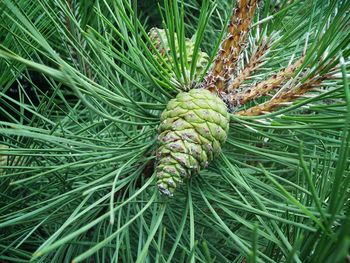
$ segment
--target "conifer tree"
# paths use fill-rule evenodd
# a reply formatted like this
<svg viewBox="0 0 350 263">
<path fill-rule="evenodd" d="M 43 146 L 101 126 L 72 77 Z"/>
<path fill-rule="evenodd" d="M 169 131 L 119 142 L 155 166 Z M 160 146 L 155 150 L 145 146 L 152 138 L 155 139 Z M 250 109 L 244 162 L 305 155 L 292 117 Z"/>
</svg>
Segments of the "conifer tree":
<svg viewBox="0 0 350 263">
<path fill-rule="evenodd" d="M 350 90 L 349 86 L 350 48 L 350 2 L 327 0 L 264 1 L 250 0 L 224 1 L 219 0 L 157 1 L 105 0 L 2 0 L 0 8 L 0 262 L 345 262 L 349 256 L 350 224 Z"/>
</svg>

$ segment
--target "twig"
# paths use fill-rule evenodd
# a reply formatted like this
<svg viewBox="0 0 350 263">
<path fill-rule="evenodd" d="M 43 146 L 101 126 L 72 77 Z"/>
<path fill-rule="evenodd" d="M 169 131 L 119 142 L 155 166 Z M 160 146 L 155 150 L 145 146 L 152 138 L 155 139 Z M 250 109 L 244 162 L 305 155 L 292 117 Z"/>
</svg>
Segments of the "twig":
<svg viewBox="0 0 350 263">
<path fill-rule="evenodd" d="M 256 71 L 263 63 L 265 57 L 268 52 L 269 48 L 271 44 L 271 38 L 267 39 L 264 39 L 252 54 L 248 64 L 242 70 L 237 76 L 229 85 L 227 89 L 228 92 L 232 92 L 232 90 L 236 89 L 247 79 L 251 76 L 252 72 Z"/>
<path fill-rule="evenodd" d="M 235 94 L 231 92 L 228 99 L 232 107 L 236 107 L 244 104 L 254 99 L 258 98 L 267 94 L 271 91 L 282 87 L 282 85 L 292 78 L 296 71 L 303 63 L 304 57 L 303 58 L 298 59 L 295 63 L 291 65 L 277 73 L 272 75 L 272 77 L 264 81 L 258 83 L 252 87 L 248 87 L 244 90 Z"/>
<path fill-rule="evenodd" d="M 257 0 L 238 0 L 236 8 L 233 11 L 228 28 L 228 33 L 226 38 L 222 41 L 220 49 L 214 62 L 213 68 L 210 71 L 205 78 L 203 85 L 206 89 L 222 91 L 225 89 L 225 85 L 230 78 L 236 66 L 241 49 L 244 45 L 257 5 Z"/>
<path fill-rule="evenodd" d="M 293 101 L 301 97 L 306 93 L 318 86 L 325 80 L 329 78 L 329 76 L 319 76 L 309 80 L 305 83 L 301 84 L 299 87 L 287 90 L 278 94 L 278 96 L 275 96 L 270 100 L 264 103 L 255 106 L 247 110 L 241 111 L 236 113 L 236 115 L 245 116 L 255 116 L 264 114 L 269 113 L 273 110 L 278 107 L 287 106 L 291 105 Z"/>
</svg>

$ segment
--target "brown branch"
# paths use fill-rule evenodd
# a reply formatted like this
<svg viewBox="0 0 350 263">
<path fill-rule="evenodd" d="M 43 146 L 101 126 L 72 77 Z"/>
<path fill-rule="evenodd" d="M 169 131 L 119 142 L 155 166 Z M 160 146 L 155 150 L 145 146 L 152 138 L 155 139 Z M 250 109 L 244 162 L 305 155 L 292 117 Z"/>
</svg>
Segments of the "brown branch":
<svg viewBox="0 0 350 263">
<path fill-rule="evenodd" d="M 304 57 L 302 57 L 293 64 L 284 69 L 277 73 L 272 75 L 272 77 L 268 79 L 258 83 L 252 87 L 248 87 L 244 90 L 237 93 L 231 93 L 228 97 L 229 103 L 230 101 L 231 106 L 236 107 L 244 104 L 250 101 L 260 97 L 268 94 L 270 91 L 278 89 L 282 87 L 282 85 L 292 78 L 296 71 L 303 63 Z"/>
<path fill-rule="evenodd" d="M 241 111 L 236 113 L 236 115 L 245 116 L 255 116 L 264 114 L 272 112 L 275 108 L 289 105 L 295 100 L 301 97 L 308 92 L 314 88 L 319 86 L 324 80 L 328 78 L 328 76 L 324 76 L 322 77 L 318 76 L 310 80 L 296 88 L 287 90 L 278 94 L 270 100 L 266 102 L 253 107 L 247 110 Z"/>
<path fill-rule="evenodd" d="M 337 64 L 330 69 L 329 68 L 327 73 L 321 73 L 326 69 L 328 65 L 333 63 L 337 58 L 332 58 L 328 63 L 321 67 L 315 72 L 308 76 L 304 83 L 299 83 L 292 88 L 281 89 L 268 101 L 252 107 L 246 110 L 243 110 L 235 113 L 236 115 L 245 116 L 255 116 L 270 113 L 276 108 L 291 105 L 294 100 L 301 98 L 306 98 L 308 97 L 306 93 L 321 85 L 323 81 L 328 80 L 336 79 L 336 72 L 339 72 L 340 68 Z M 304 57 L 301 57 L 294 65 L 297 68 L 303 63 Z M 292 69 L 293 65 L 291 65 L 287 71 L 293 71 Z M 306 76 L 308 74 L 306 72 L 302 75 Z"/>
<path fill-rule="evenodd" d="M 210 71 L 205 78 L 203 85 L 206 89 L 222 91 L 225 89 L 225 85 L 230 78 L 236 66 L 241 49 L 244 44 L 249 31 L 252 20 L 253 19 L 257 4 L 257 0 L 238 0 L 236 8 L 233 11 L 228 28 L 228 33 L 226 38 L 222 41 L 220 49 L 214 62 L 213 68 Z"/>
<path fill-rule="evenodd" d="M 270 39 L 264 40 L 261 43 L 253 53 L 248 63 L 237 76 L 229 85 L 227 89 L 228 93 L 235 89 L 239 88 L 242 83 L 249 78 L 254 71 L 255 71 L 263 64 L 264 58 L 268 51 L 271 44 L 271 37 Z"/>
</svg>

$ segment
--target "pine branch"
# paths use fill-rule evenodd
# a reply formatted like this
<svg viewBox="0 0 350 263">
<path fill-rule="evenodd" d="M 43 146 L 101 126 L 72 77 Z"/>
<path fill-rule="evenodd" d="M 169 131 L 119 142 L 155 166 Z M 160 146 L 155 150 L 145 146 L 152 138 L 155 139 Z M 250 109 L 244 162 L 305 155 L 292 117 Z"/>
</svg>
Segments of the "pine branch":
<svg viewBox="0 0 350 263">
<path fill-rule="evenodd" d="M 298 59 L 295 63 L 290 65 L 284 69 L 277 73 L 272 75 L 272 77 L 264 81 L 257 83 L 255 86 L 246 88 L 242 91 L 237 93 L 231 92 L 228 98 L 229 102 L 230 102 L 231 106 L 236 107 L 244 104 L 252 100 L 256 99 L 269 93 L 270 91 L 278 89 L 282 87 L 282 85 L 292 78 L 296 71 L 303 63 L 304 57 Z"/>
<path fill-rule="evenodd" d="M 248 64 L 246 65 L 238 75 L 230 84 L 227 88 L 228 92 L 232 92 L 232 90 L 236 89 L 246 80 L 250 77 L 253 72 L 263 65 L 264 59 L 270 48 L 272 43 L 272 38 L 267 38 L 269 39 L 263 39 L 263 40 L 255 49 L 252 54 Z"/>
<path fill-rule="evenodd" d="M 224 134 L 220 127 L 228 127 L 225 117 L 216 123 L 212 122 L 221 111 L 228 115 L 226 107 L 218 98 L 205 100 L 199 98 L 204 94 L 199 91 L 197 100 L 173 101 L 171 92 L 176 89 L 170 78 L 159 50 L 151 41 L 144 42 L 147 32 L 154 24 L 142 25 L 134 5 L 127 0 L 113 1 L 97 1 L 93 17 L 86 7 L 92 1 L 80 0 L 75 9 L 80 15 L 73 16 L 65 1 L 57 0 L 57 10 L 49 8 L 46 0 L 4 0 L 9 19 L 5 24 L 16 41 L 6 41 L 0 45 L 0 55 L 12 71 L 18 72 L 15 62 L 22 63 L 48 76 L 47 93 L 40 92 L 40 84 L 32 88 L 39 94 L 40 104 L 34 106 L 19 97 L 8 104 L 26 121 L 0 122 L 0 133 L 9 149 L 0 150 L 0 158 L 7 155 L 6 174 L 0 177 L 0 245 L 0 260 L 19 262 L 37 261 L 41 262 L 150 261 L 177 261 L 177 255 L 188 255 L 188 261 L 209 262 L 215 260 L 225 262 L 244 260 L 258 262 L 325 262 L 337 258 L 345 258 L 348 248 L 343 227 L 349 223 L 347 209 L 349 194 L 345 190 L 350 182 L 347 177 L 350 136 L 348 132 L 350 97 L 347 80 L 349 69 L 349 38 L 347 33 L 349 1 L 295 1 L 291 6 L 271 15 L 271 4 L 266 6 L 250 43 L 262 32 L 282 31 L 283 35 L 273 46 L 272 66 L 283 65 L 291 53 L 302 54 L 302 43 L 306 38 L 308 70 L 297 70 L 288 78 L 281 73 L 282 85 L 272 89 L 273 98 L 252 115 L 262 114 L 271 108 L 289 105 L 296 99 L 308 96 L 307 92 L 320 85 L 328 86 L 325 80 L 342 77 L 342 81 L 330 81 L 335 90 L 321 97 L 342 102 L 334 105 L 318 105 L 312 109 L 316 113 L 309 117 L 300 112 L 282 120 L 284 125 L 276 126 L 261 119 L 257 122 L 234 117 L 234 128 Z M 159 153 L 156 142 L 159 129 L 159 113 L 169 104 L 169 122 L 162 122 L 176 137 L 167 137 L 162 153 L 175 158 L 191 170 L 198 159 L 205 166 L 204 151 L 196 151 L 198 145 L 208 150 L 207 158 L 214 151 L 218 152 L 218 141 L 227 138 L 225 147 L 218 158 L 185 187 L 178 188 L 173 199 L 166 200 L 157 196 L 155 184 L 157 169 L 153 162 Z M 173 62 L 178 58 L 173 32 L 178 34 L 181 60 L 176 67 L 177 79 L 188 69 L 186 58 L 190 53 L 187 48 L 181 10 L 187 12 L 184 17 L 195 17 L 198 13 L 197 3 L 204 5 L 202 17 L 209 17 L 209 4 L 226 5 L 215 11 L 220 22 L 223 9 L 227 10 L 227 1 L 188 0 L 178 9 L 178 1 L 168 1 L 167 23 L 163 27 L 170 29 Z M 70 57 L 55 54 L 63 45 L 72 44 L 80 62 L 87 61 L 94 73 L 93 80 L 87 79 L 84 65 L 73 66 Z M 211 39 L 201 41 L 203 32 L 216 32 L 217 26 L 204 30 L 204 21 L 196 32 L 194 59 L 191 76 L 195 74 L 201 45 L 212 47 Z M 342 73 L 332 69 L 338 63 L 328 58 L 342 54 L 347 60 Z M 63 20 L 56 19 L 61 12 L 70 19 L 73 31 L 66 29 Z M 182 171 L 169 157 L 170 174 Z M 48 37 L 47 31 L 59 32 L 60 42 Z M 63 85 L 70 85 L 79 97 L 73 98 Z M 52 69 L 40 57 L 51 59 L 58 66 Z M 242 69 L 242 77 L 254 81 L 252 77 Z M 243 83 L 235 90 L 237 94 L 247 87 Z M 222 94 L 230 83 L 227 78 L 223 83 Z M 34 118 L 25 118 L 26 110 L 33 112 Z M 200 128 L 196 137 L 188 129 Z M 196 247 L 196 236 L 204 241 Z M 189 152 L 194 159 L 181 158 Z M 85 31 L 91 20 L 95 26 Z M 47 7 L 48 15 L 41 17 L 45 11 L 41 7 Z M 216 108 L 215 113 L 207 112 L 209 107 Z M 219 248 L 214 245 L 225 241 L 225 245 Z M 183 122 L 174 123 L 173 115 Z M 206 136 L 215 138 L 210 145 Z M 183 114 L 188 111 L 192 114 L 185 119 Z M 334 242 L 328 243 L 329 236 L 334 237 Z M 305 129 L 305 124 L 311 124 L 312 129 Z M 0 96 L 9 97 L 0 89 Z M 6 116 L 13 112 L 5 108 Z M 39 17 L 39 24 L 31 25 Z M 186 126 L 187 120 L 195 125 Z M 28 54 L 21 51 L 28 47 Z M 81 12 L 86 22 L 82 23 Z M 253 237 L 252 243 L 246 236 Z M 180 125 L 181 130 L 173 132 Z"/>
<path fill-rule="evenodd" d="M 315 88 L 320 86 L 323 81 L 332 77 L 329 75 L 319 76 L 319 75 L 315 77 L 308 80 L 304 83 L 294 88 L 279 92 L 270 100 L 264 103 L 255 106 L 246 110 L 237 112 L 236 115 L 245 116 L 255 116 L 264 114 L 272 112 L 276 108 L 284 106 L 289 106 L 295 100 L 304 96 L 308 92 Z"/>
<path fill-rule="evenodd" d="M 224 90 L 225 86 L 236 66 L 240 52 L 245 43 L 255 11 L 257 4 L 257 0 L 239 0 L 236 7 L 233 11 L 228 28 L 228 33 L 225 39 L 222 41 L 220 50 L 219 50 L 212 69 L 205 78 L 203 86 L 211 90 Z"/>
</svg>

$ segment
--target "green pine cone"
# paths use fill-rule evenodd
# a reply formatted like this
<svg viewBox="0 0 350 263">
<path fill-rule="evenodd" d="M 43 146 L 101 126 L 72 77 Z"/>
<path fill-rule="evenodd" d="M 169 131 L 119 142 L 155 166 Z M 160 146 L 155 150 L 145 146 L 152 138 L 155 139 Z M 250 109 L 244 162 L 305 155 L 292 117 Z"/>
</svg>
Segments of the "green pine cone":
<svg viewBox="0 0 350 263">
<path fill-rule="evenodd" d="M 166 34 L 164 29 L 152 28 L 149 33 L 150 38 L 154 45 L 162 56 L 166 64 L 172 65 L 174 61 L 173 57 L 170 53 L 170 48 Z M 197 79 L 205 69 L 208 63 L 209 56 L 205 53 L 200 50 L 198 51 L 196 67 L 194 75 L 194 79 Z M 189 75 L 193 58 L 195 43 L 190 39 L 186 39 L 185 42 L 186 49 L 187 61 L 186 69 Z M 175 35 L 176 54 L 176 58 L 179 62 L 180 58 L 180 54 L 178 45 L 177 36 Z"/>
<path fill-rule="evenodd" d="M 165 30 L 164 29 L 152 28 L 149 32 L 149 34 L 148 34 L 153 44 L 157 49 L 159 53 L 163 56 L 170 51 L 170 47 L 169 46 L 168 41 Z M 177 42 L 177 37 L 175 34 L 175 42 Z"/>
<path fill-rule="evenodd" d="M 199 173 L 201 169 L 206 167 L 213 158 L 220 153 L 221 147 L 226 139 L 229 126 L 229 114 L 225 104 L 219 97 L 207 90 L 201 89 L 193 89 L 188 92 L 182 92 L 177 95 L 175 99 L 170 100 L 166 108 L 161 115 L 161 122 L 159 128 L 157 159 L 158 161 L 156 171 L 158 180 L 157 183 L 159 189 L 164 195 L 172 196 L 177 186 L 185 179 L 191 177 L 191 175 Z"/>
<path fill-rule="evenodd" d="M 4 154 L 0 154 L 0 166 L 6 166 L 8 162 L 8 156 Z M 0 144 L 0 150 L 8 150 L 9 147 L 6 145 Z M 0 176 L 4 174 L 5 174 L 5 170 L 2 168 L 0 168 Z"/>
</svg>

